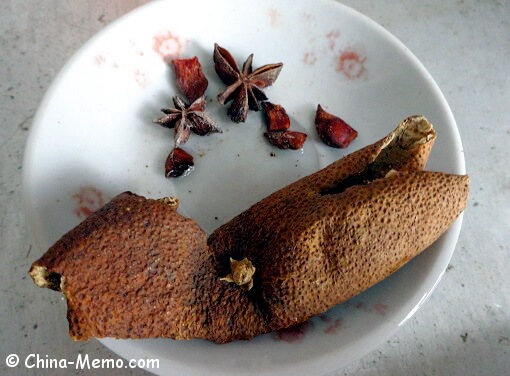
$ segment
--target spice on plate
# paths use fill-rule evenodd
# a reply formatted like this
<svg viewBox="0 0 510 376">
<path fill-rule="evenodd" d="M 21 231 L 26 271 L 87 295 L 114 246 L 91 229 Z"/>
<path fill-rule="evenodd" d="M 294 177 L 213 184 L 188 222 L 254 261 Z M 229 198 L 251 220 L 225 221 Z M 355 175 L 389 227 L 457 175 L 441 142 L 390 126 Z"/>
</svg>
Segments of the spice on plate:
<svg viewBox="0 0 510 376">
<path fill-rule="evenodd" d="M 302 132 L 292 131 L 289 130 L 290 126 L 290 119 L 284 107 L 280 105 L 265 101 L 262 105 L 265 120 L 267 128 L 267 132 L 263 133 L 270 143 L 281 149 L 289 149 L 296 150 L 301 149 L 308 135 Z"/>
<path fill-rule="evenodd" d="M 268 132 L 281 131 L 286 130 L 290 128 L 290 119 L 286 112 L 285 108 L 278 104 L 274 104 L 268 101 L 264 101 L 262 105 L 264 115 L 266 122 Z"/>
<path fill-rule="evenodd" d="M 302 132 L 285 130 L 285 131 L 264 132 L 264 135 L 269 141 L 272 144 L 276 146 L 281 149 L 290 149 L 294 150 L 301 149 L 308 135 Z"/>
<path fill-rule="evenodd" d="M 189 105 L 184 100 L 178 96 L 173 96 L 173 101 L 175 108 L 171 109 L 167 108 L 160 109 L 165 115 L 157 120 L 155 122 L 167 128 L 175 128 L 174 141 L 176 147 L 186 142 L 189 138 L 191 131 L 201 136 L 211 133 L 222 133 L 221 128 L 216 124 L 214 120 L 205 113 L 205 108 L 206 104 L 204 94 Z"/>
<path fill-rule="evenodd" d="M 178 177 L 182 175 L 187 175 L 192 170 L 194 165 L 193 158 L 191 155 L 181 148 L 176 147 L 172 149 L 165 162 L 165 175 L 167 178 L 172 177 Z"/>
<path fill-rule="evenodd" d="M 204 95 L 208 85 L 208 81 L 203 72 L 202 67 L 197 57 L 195 57 L 184 59 L 175 59 L 171 61 L 176 80 L 176 84 L 181 93 L 187 98 L 190 103 L 194 102 L 195 100 Z"/>
<path fill-rule="evenodd" d="M 319 136 L 323 142 L 329 146 L 337 148 L 347 148 L 352 141 L 358 136 L 358 132 L 354 129 L 342 119 L 325 111 L 319 103 L 317 108 L 315 120 L 315 126 Z"/>
<path fill-rule="evenodd" d="M 224 48 L 215 43 L 213 58 L 215 65 L 215 69 L 222 82 L 228 86 L 218 96 L 218 101 L 222 104 L 233 101 L 227 112 L 230 116 L 232 121 L 238 123 L 246 121 L 247 115 L 249 110 L 259 111 L 262 107 L 262 102 L 268 99 L 262 90 L 275 82 L 283 66 L 282 63 L 271 64 L 265 65 L 253 71 L 252 66 L 253 54 L 250 55 L 244 63 L 241 71 L 232 55 Z"/>
</svg>

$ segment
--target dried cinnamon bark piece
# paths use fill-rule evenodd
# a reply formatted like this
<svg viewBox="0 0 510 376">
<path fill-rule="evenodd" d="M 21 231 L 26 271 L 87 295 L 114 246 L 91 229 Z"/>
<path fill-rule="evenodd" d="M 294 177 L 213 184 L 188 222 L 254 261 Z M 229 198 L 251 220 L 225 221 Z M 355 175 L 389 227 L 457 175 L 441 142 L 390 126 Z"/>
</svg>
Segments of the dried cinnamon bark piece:
<svg viewBox="0 0 510 376">
<path fill-rule="evenodd" d="M 165 162 L 165 176 L 168 178 L 173 177 L 171 178 L 177 177 L 188 174 L 192 169 L 194 165 L 193 157 L 183 149 L 177 147 L 172 149 L 167 158 Z"/>
<path fill-rule="evenodd" d="M 268 132 L 281 131 L 286 130 L 290 128 L 290 119 L 284 107 L 278 104 L 274 104 L 268 101 L 264 101 L 262 105 L 263 110 L 267 128 Z"/>
<path fill-rule="evenodd" d="M 175 59 L 171 61 L 172 67 L 173 67 L 176 80 L 176 84 L 181 93 L 187 98 L 190 103 L 194 102 L 195 100 L 204 95 L 208 85 L 208 81 L 203 72 L 202 67 L 197 56 L 186 59 Z"/>
<path fill-rule="evenodd" d="M 358 132 L 342 119 L 325 111 L 319 103 L 317 108 L 315 120 L 315 126 L 321 140 L 329 146 L 337 148 L 347 148 L 352 141 L 358 136 Z"/>
<path fill-rule="evenodd" d="M 297 150 L 302 148 L 307 136 L 304 132 L 292 131 L 284 130 L 286 131 L 281 131 L 265 132 L 264 135 L 268 139 L 270 143 L 276 146 L 281 149 L 288 149 Z"/>
</svg>

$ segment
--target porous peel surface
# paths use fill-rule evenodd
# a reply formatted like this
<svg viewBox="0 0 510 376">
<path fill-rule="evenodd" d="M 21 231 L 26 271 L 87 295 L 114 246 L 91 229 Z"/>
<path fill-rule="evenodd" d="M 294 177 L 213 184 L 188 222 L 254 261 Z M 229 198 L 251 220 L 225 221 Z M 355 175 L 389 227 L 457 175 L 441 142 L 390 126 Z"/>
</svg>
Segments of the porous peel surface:
<svg viewBox="0 0 510 376">
<path fill-rule="evenodd" d="M 177 205 L 171 200 L 152 200 L 127 192 L 117 196 L 106 205 L 57 241 L 40 259 L 33 263 L 30 273 L 38 285 L 63 291 L 67 299 L 69 328 L 71 337 L 77 341 L 93 337 L 136 338 L 172 338 L 176 339 L 207 338 L 221 343 L 235 338 L 251 338 L 260 332 L 261 325 L 249 304 L 237 306 L 243 300 L 236 288 L 232 293 L 229 283 L 221 282 L 216 272 L 215 260 L 207 246 L 205 232 L 192 220 L 184 217 L 176 212 Z M 231 323 L 231 317 L 237 315 L 253 319 L 245 326 L 235 326 L 239 322 Z M 48 279 L 59 276 L 59 283 L 48 285 Z"/>
<path fill-rule="evenodd" d="M 469 177 L 422 171 L 398 173 L 363 186 L 355 186 L 337 195 L 315 195 L 314 199 L 300 200 L 298 196 L 291 200 L 282 192 L 262 201 L 220 228 L 209 237 L 209 245 L 216 255 L 219 265 L 226 265 L 229 257 L 248 258 L 256 268 L 252 295 L 253 303 L 263 312 L 268 326 L 273 330 L 286 327 L 304 321 L 361 292 L 387 277 L 426 248 L 445 231 L 465 207 Z"/>
<path fill-rule="evenodd" d="M 365 290 L 388 276 L 429 246 L 452 224 L 465 207 L 469 188 L 469 177 L 422 171 L 436 135 L 424 117 L 410 117 L 385 138 L 341 159 L 322 170 L 273 193 L 216 230 L 207 238 L 205 232 L 192 220 L 178 214 L 176 201 L 151 200 L 129 193 L 122 193 L 56 242 L 31 268 L 30 274 L 38 285 L 63 291 L 67 298 L 70 333 L 75 340 L 96 337 L 137 338 L 165 337 L 178 339 L 205 338 L 219 343 L 248 338 L 302 322 Z M 224 279 L 231 273 L 231 259 L 242 260 L 246 258 L 254 265 L 253 284 L 248 290 Z M 388 171 L 373 181 L 353 185 L 334 193 L 333 188 L 350 176 L 363 171 L 374 162 Z"/>
<path fill-rule="evenodd" d="M 177 214 L 175 207 L 156 200 L 148 200 L 130 193 L 122 193 L 64 236 L 40 259 L 32 265 L 31 274 L 54 273 L 64 277 L 62 288 L 67 299 L 70 334 L 75 339 L 86 339 L 90 337 L 144 338 L 160 336 L 178 338 L 186 338 L 190 332 L 203 327 L 204 319 L 193 314 L 196 305 L 203 304 L 197 293 L 196 285 L 200 284 L 202 276 L 194 274 L 209 259 L 205 244 L 206 235 L 194 222 Z M 185 323 L 183 319 L 187 314 L 189 318 Z"/>
</svg>

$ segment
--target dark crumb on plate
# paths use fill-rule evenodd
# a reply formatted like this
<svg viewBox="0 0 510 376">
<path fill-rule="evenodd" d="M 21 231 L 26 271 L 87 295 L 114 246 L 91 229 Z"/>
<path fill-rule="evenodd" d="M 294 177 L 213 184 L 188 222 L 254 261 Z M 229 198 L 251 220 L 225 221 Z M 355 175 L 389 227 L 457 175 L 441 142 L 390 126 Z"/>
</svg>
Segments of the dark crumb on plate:
<svg viewBox="0 0 510 376">
<path fill-rule="evenodd" d="M 272 152 L 270 152 L 270 156 L 272 157 L 276 157 L 276 153 Z"/>
</svg>

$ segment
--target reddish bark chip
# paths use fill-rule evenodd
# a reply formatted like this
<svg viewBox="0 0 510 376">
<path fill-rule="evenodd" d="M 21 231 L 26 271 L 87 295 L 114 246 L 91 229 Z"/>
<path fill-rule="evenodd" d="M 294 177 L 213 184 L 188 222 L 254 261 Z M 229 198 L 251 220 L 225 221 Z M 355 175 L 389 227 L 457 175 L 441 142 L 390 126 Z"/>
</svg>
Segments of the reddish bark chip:
<svg viewBox="0 0 510 376">
<path fill-rule="evenodd" d="M 203 75 L 202 67 L 197 57 L 185 59 L 175 59 L 171 61 L 175 74 L 177 87 L 186 97 L 189 101 L 191 103 L 204 94 L 208 86 L 208 81 L 204 74 Z"/>
<path fill-rule="evenodd" d="M 268 132 L 282 131 L 286 130 L 290 128 L 290 119 L 285 110 L 281 105 L 265 101 L 262 107 L 263 107 L 264 115 L 266 122 Z"/>
<path fill-rule="evenodd" d="M 358 132 L 354 129 L 342 119 L 327 112 L 319 104 L 317 108 L 315 120 L 315 125 L 319 136 L 323 142 L 329 146 L 337 148 L 347 148 L 352 141 L 358 136 Z"/>
<path fill-rule="evenodd" d="M 178 177 L 182 175 L 190 172 L 194 165 L 193 158 L 189 153 L 180 148 L 174 148 L 170 153 L 167 158 L 165 164 L 165 175 L 167 178 L 174 177 Z"/>
<path fill-rule="evenodd" d="M 307 137 L 307 134 L 301 132 L 293 131 L 276 131 L 274 132 L 268 132 L 264 133 L 265 137 L 268 139 L 270 143 L 276 146 L 281 149 L 290 149 L 294 150 L 301 149 Z"/>
</svg>

